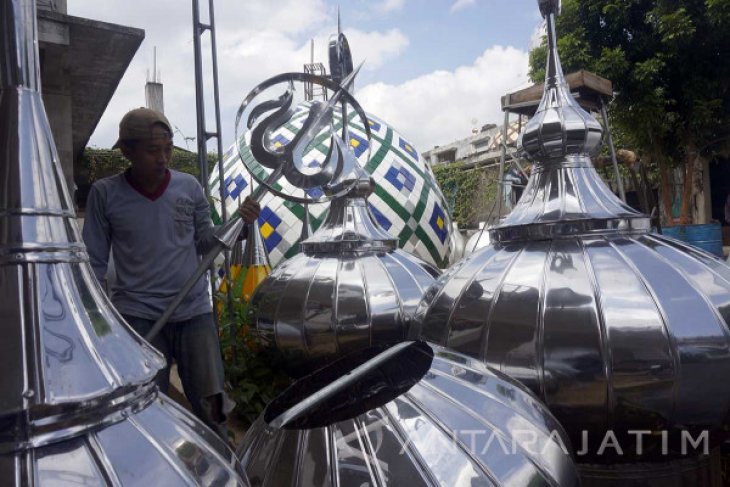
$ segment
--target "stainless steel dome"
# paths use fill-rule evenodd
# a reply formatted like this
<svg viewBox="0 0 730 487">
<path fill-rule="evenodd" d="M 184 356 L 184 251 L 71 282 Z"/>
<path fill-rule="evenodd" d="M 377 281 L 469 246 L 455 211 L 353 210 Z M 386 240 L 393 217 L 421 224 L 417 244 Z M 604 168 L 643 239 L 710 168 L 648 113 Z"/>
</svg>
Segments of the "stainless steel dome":
<svg viewBox="0 0 730 487">
<path fill-rule="evenodd" d="M 379 353 L 381 346 L 356 352 L 296 382 L 272 403 L 248 431 L 237 453 L 254 486 L 360 486 L 364 485 L 453 486 L 576 486 L 580 484 L 564 431 L 543 405 L 514 380 L 488 369 L 481 362 L 424 342 L 404 342 Z"/>
<path fill-rule="evenodd" d="M 484 227 L 480 227 L 480 229 L 468 239 L 465 245 L 464 250 L 464 258 L 469 256 L 480 249 L 488 246 L 491 241 L 489 233 L 489 230 Z"/>
<path fill-rule="evenodd" d="M 108 301 L 92 274 L 63 179 L 39 89 L 35 2 L 31 0 L 7 0 L 0 3 L 0 129 L 0 309 L 2 336 L 0 347 L 0 480 L 2 486 L 67 485 L 247 485 L 231 450 L 206 427 L 159 393 L 152 379 L 165 364 L 162 356 L 126 326 Z"/>
<path fill-rule="evenodd" d="M 649 233 L 649 220 L 617 199 L 599 178 L 589 158 L 600 140 L 600 127 L 579 107 L 568 91 L 557 56 L 554 23 L 559 1 L 546 0 L 539 3 L 548 25 L 549 52 L 545 92 L 538 111 L 521 136 L 524 149 L 537 163 L 521 201 L 503 223 L 490 231 L 492 245 L 474 254 L 442 276 L 426 294 L 418 312 L 414 334 L 479 359 L 527 385 L 561 421 L 575 443 L 581 443 L 583 431 L 591 440 L 588 456 L 595 454 L 608 431 L 623 439 L 638 429 L 654 432 L 644 443 L 643 455 L 658 454 L 661 430 L 670 433 L 669 448 L 672 452 L 681 429 L 696 437 L 701 430 L 716 431 L 727 422 L 730 405 L 730 386 L 721 378 L 730 375 L 730 270 L 716 258 L 671 239 Z M 629 447 L 619 462 L 632 457 Z M 637 445 L 635 441 L 623 442 L 624 447 Z"/>
<path fill-rule="evenodd" d="M 279 265 L 261 284 L 251 299 L 256 325 L 264 340 L 284 353 L 290 374 L 301 375 L 343 354 L 373 345 L 396 343 L 406 338 L 412 315 L 425 291 L 439 273 L 438 269 L 396 248 L 396 241 L 378 225 L 368 208 L 366 199 L 374 187 L 368 177 L 357 183 L 347 196 L 333 200 L 326 220 L 312 236 L 301 244 L 302 252 Z"/>
</svg>

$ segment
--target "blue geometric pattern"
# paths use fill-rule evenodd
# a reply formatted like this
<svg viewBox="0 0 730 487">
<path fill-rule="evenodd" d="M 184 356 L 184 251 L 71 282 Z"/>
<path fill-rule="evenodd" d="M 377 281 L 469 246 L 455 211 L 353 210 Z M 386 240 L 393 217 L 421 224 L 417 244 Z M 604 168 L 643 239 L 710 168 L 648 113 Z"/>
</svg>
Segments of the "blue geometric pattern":
<svg viewBox="0 0 730 487">
<path fill-rule="evenodd" d="M 448 236 L 448 230 L 446 218 L 444 213 L 437 203 L 435 203 L 431 217 L 429 223 L 432 228 L 443 244 Z"/>
<path fill-rule="evenodd" d="M 234 179 L 229 176 L 225 179 L 225 196 L 237 200 L 240 194 L 248 185 L 248 184 L 241 174 L 237 174 Z"/>
<path fill-rule="evenodd" d="M 264 206 L 262 209 L 258 220 L 262 237 L 268 252 L 270 252 L 282 241 L 282 237 L 276 230 L 282 221 L 268 206 Z"/>
<path fill-rule="evenodd" d="M 371 203 L 368 203 L 369 208 L 375 217 L 378 222 L 386 231 L 389 230 L 392 225 L 391 221 Z"/>
<path fill-rule="evenodd" d="M 399 137 L 399 147 L 404 150 L 412 157 L 417 160 L 418 160 L 418 155 L 414 148 L 413 148 L 411 144 L 406 141 L 401 137 Z"/>
<path fill-rule="evenodd" d="M 316 188 L 308 189 L 303 190 L 312 198 L 319 198 L 324 195 L 323 191 L 318 187 L 314 187 Z"/>
<path fill-rule="evenodd" d="M 375 191 L 368 200 L 372 217 L 394 237 L 399 240 L 399 247 L 433 264 L 444 266 L 448 264 L 451 253 L 451 226 L 448 203 L 436 183 L 433 173 L 410 144 L 386 123 L 368 113 L 368 118 L 372 139 L 367 139 L 365 130 L 354 116 L 350 131 L 350 141 L 354 155 L 375 181 Z M 268 192 L 262 199 L 261 233 L 273 265 L 294 255 L 298 249 L 297 243 L 301 236 L 303 213 L 301 205 L 291 204 Z M 236 180 L 249 183 L 237 196 L 243 198 L 259 185 L 256 181 L 251 184 L 245 167 L 238 154 L 239 148 L 246 159 L 252 157 L 247 143 L 242 138 L 224 160 L 224 176 L 219 180 L 217 167 L 212 170 L 209 185 L 212 194 L 218 194 L 219 181 L 233 191 Z M 271 140 L 277 146 L 291 143 L 307 117 L 310 105 L 306 103 L 297 107 L 295 118 L 272 133 Z M 323 133 L 320 141 L 307 149 L 302 162 L 313 167 L 320 165 L 330 144 Z M 309 210 L 315 230 L 327 213 L 329 204 L 310 204 Z M 300 196 L 305 194 L 283 178 L 278 181 L 284 192 Z M 228 197 L 224 200 L 231 215 L 236 209 L 238 202 Z M 322 196 L 320 188 L 308 191 L 311 197 L 318 198 Z"/>
<path fill-rule="evenodd" d="M 279 134 L 276 135 L 272 141 L 274 147 L 278 147 L 287 145 L 290 141 L 289 139 L 288 139 L 283 135 L 279 133 Z"/>
<path fill-rule="evenodd" d="M 366 139 L 363 138 L 353 132 L 350 132 L 350 143 L 355 153 L 358 158 L 368 149 L 369 145 Z"/>
<path fill-rule="evenodd" d="M 412 173 L 403 167 L 398 168 L 394 167 L 390 167 L 385 175 L 385 179 L 395 186 L 399 191 L 405 187 L 410 191 L 413 191 L 416 183 L 416 178 Z"/>
</svg>

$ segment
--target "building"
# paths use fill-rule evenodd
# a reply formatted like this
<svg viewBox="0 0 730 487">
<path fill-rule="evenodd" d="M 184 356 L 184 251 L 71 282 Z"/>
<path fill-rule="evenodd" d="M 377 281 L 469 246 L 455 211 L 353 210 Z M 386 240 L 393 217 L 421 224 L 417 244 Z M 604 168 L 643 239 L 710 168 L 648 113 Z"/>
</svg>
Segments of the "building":
<svg viewBox="0 0 730 487">
<path fill-rule="evenodd" d="M 458 140 L 442 146 L 437 146 L 430 150 L 422 153 L 422 157 L 432 166 L 457 162 L 478 163 L 494 159 L 495 155 L 499 159 L 499 147 L 494 144 L 496 138 L 499 133 L 499 128 L 493 124 L 489 124 L 483 126 L 479 132 L 463 139 Z"/>
<path fill-rule="evenodd" d="M 67 0 L 37 0 L 37 9 L 40 65 L 43 98 L 62 167 L 69 189 L 73 192 L 76 179 L 83 176 L 85 169 L 80 163 L 80 158 L 89 140 L 128 66 L 144 38 L 144 30 L 67 15 Z"/>
</svg>

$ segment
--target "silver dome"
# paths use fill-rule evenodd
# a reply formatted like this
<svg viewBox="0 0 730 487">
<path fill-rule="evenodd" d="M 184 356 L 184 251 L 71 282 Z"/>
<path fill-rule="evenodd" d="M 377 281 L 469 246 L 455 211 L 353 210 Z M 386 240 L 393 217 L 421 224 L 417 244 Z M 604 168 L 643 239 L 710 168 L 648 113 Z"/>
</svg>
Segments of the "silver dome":
<svg viewBox="0 0 730 487">
<path fill-rule="evenodd" d="M 396 248 L 396 241 L 378 225 L 368 208 L 366 198 L 372 191 L 372 182 L 366 178 L 356 184 L 347 196 L 333 200 L 326 220 L 312 236 L 301 244 L 302 252 L 279 265 L 261 284 L 251 300 L 256 326 L 263 339 L 283 353 L 290 373 L 301 375 L 345 353 L 373 345 L 396 343 L 406 338 L 412 315 L 425 291 L 439 273 L 438 269 Z"/>
<path fill-rule="evenodd" d="M 493 243 L 446 272 L 426 294 L 419 308 L 414 334 L 484 361 L 488 365 L 525 383 L 558 418 L 576 443 L 584 431 L 595 440 L 588 455 L 595 453 L 607 430 L 624 439 L 633 430 L 716 431 L 727 422 L 730 405 L 730 388 L 724 380 L 712 380 L 730 374 L 730 269 L 713 257 L 674 240 L 649 233 L 649 219 L 626 206 L 605 187 L 589 160 L 597 137 L 593 123 L 582 114 L 565 86 L 556 50 L 554 22 L 558 1 L 540 1 L 541 9 L 547 16 L 549 46 L 548 73 L 541 110 L 527 126 L 522 141 L 537 163 L 521 201 L 504 222 L 489 232 Z M 659 437 L 655 435 L 644 443 L 644 459 L 658 447 Z M 623 463 L 632 456 L 626 447 L 624 457 L 615 460 Z M 573 127 L 567 122 L 581 119 Z"/>
<path fill-rule="evenodd" d="M 105 297 L 91 271 L 61 171 L 39 89 L 35 1 L 9 0 L 0 3 L 0 128 L 0 167 L 0 310 L 2 334 L 0 354 L 0 484 L 21 486 L 73 484 L 98 485 L 247 485 L 232 452 L 204 425 L 160 395 L 152 379 L 164 365 L 164 357 L 129 329 Z"/>
<path fill-rule="evenodd" d="M 491 242 L 489 230 L 482 226 L 479 230 L 468 239 L 464 247 L 464 258 L 469 256 L 480 249 L 488 246 Z"/>
<path fill-rule="evenodd" d="M 504 375 L 491 371 L 478 361 L 423 342 L 404 342 L 377 354 L 381 347 L 356 352 L 296 382 L 272 403 L 248 431 L 238 452 L 242 464 L 254 486 L 302 486 L 423 485 L 556 486 L 567 487 L 580 485 L 564 431 L 549 412 L 524 388 Z"/>
</svg>

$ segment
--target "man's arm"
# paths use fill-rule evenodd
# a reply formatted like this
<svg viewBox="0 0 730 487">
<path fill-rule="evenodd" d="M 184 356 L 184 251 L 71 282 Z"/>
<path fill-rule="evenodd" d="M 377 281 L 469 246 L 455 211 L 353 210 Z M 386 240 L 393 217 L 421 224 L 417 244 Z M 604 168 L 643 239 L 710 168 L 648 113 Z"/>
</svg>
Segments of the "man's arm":
<svg viewBox="0 0 730 487">
<path fill-rule="evenodd" d="M 215 227 L 212 222 L 210 214 L 210 207 L 201 186 L 197 184 L 195 199 L 195 239 L 197 252 L 202 255 L 212 248 L 215 243 L 214 233 Z M 260 211 L 260 204 L 250 197 L 246 197 L 237 211 L 246 224 L 251 223 L 259 217 Z M 244 227 L 239 238 L 244 240 L 247 236 L 247 227 Z"/>
<path fill-rule="evenodd" d="M 96 183 L 91 188 L 87 200 L 83 232 L 83 238 L 90 258 L 90 262 L 95 275 L 100 284 L 105 288 L 105 276 L 107 272 L 111 239 L 111 228 L 105 214 L 106 204 L 106 196 Z"/>
<path fill-rule="evenodd" d="M 202 187 L 196 181 L 194 195 L 194 203 L 195 207 L 194 212 L 195 238 L 195 243 L 198 254 L 203 255 L 209 251 L 214 246 L 216 242 L 214 235 L 215 228 L 212 221 L 210 211 L 210 207 Z"/>
</svg>

